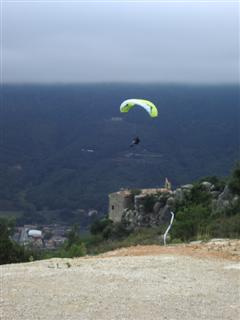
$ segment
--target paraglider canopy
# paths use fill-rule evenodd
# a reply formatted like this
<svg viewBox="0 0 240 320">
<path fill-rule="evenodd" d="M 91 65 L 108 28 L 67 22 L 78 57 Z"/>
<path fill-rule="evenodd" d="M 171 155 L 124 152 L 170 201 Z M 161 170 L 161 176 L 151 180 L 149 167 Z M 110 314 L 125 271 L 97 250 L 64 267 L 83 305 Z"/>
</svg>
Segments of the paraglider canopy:
<svg viewBox="0 0 240 320">
<path fill-rule="evenodd" d="M 158 111 L 155 105 L 151 102 L 147 100 L 141 99 L 127 99 L 129 100 L 125 100 L 120 106 L 120 112 L 127 112 L 133 108 L 134 107 L 141 107 L 145 109 L 152 118 L 158 116 Z"/>
</svg>

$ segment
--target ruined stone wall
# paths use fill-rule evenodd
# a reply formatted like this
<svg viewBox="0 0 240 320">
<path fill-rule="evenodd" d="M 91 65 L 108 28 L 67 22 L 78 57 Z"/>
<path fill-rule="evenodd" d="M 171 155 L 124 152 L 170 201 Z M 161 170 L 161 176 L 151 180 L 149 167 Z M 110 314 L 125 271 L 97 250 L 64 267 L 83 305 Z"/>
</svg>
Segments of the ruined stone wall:
<svg viewBox="0 0 240 320">
<path fill-rule="evenodd" d="M 186 200 L 194 187 L 191 183 L 180 187 L 172 191 L 165 188 L 159 189 L 141 189 L 141 193 L 134 196 L 129 190 L 123 190 L 109 195 L 109 218 L 114 222 L 122 222 L 129 230 L 141 227 L 149 227 L 160 226 L 170 222 L 172 216 L 170 211 L 175 210 L 175 205 Z M 212 211 L 217 213 L 218 212 L 224 211 L 234 207 L 240 200 L 240 196 L 231 193 L 227 184 L 224 189 L 221 191 L 215 188 L 213 184 L 207 181 L 203 181 L 200 185 L 203 192 L 209 193 L 212 206 Z"/>
<path fill-rule="evenodd" d="M 172 216 L 171 213 L 171 205 L 169 202 L 171 195 L 170 191 L 167 193 L 165 192 L 161 194 L 160 193 L 156 194 L 144 194 L 136 195 L 134 199 L 134 209 L 125 209 L 122 217 L 122 221 L 127 228 L 127 229 L 132 230 L 139 227 L 154 227 L 163 225 L 170 222 Z M 152 208 L 148 205 L 146 208 L 146 201 L 148 196 L 152 196 L 153 204 Z"/>
<path fill-rule="evenodd" d="M 121 222 L 124 209 L 129 208 L 133 205 L 133 198 L 132 198 L 130 193 L 122 192 L 117 192 L 109 195 L 109 208 L 108 213 L 109 219 L 111 219 L 114 223 L 119 222 Z"/>
<path fill-rule="evenodd" d="M 135 227 L 138 226 L 146 226 L 157 225 L 163 220 L 162 215 L 163 215 L 162 211 L 165 204 L 161 204 L 161 211 L 150 214 L 149 212 L 145 212 L 144 208 L 143 203 L 146 197 L 150 195 L 158 195 L 161 199 L 160 194 L 166 195 L 164 194 L 170 195 L 171 191 L 164 189 L 142 189 L 141 194 L 133 196 L 130 190 L 126 189 L 110 194 L 109 195 L 109 205 L 108 216 L 114 223 L 121 222 L 128 224 L 128 219 L 130 219 Z M 135 217 L 129 217 L 133 215 Z"/>
</svg>

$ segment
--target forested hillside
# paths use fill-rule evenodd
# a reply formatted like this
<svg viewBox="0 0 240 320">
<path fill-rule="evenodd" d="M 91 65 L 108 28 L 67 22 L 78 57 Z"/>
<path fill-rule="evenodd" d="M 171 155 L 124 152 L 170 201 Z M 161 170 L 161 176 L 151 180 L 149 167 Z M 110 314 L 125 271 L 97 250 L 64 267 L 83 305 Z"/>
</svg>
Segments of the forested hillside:
<svg viewBox="0 0 240 320">
<path fill-rule="evenodd" d="M 237 86 L 214 86 L 126 85 L 107 85 L 43 86 L 2 86 L 2 105 L 0 109 L 0 211 L 27 210 L 31 212 L 42 210 L 94 208 L 105 214 L 107 207 L 107 194 L 123 187 L 138 188 L 162 186 L 166 176 L 175 187 L 181 184 L 188 183 L 201 177 L 212 175 L 224 176 L 229 174 L 239 156 L 239 106 Z M 119 114 L 119 104 L 126 98 L 145 98 L 151 100 L 159 107 L 159 117 L 153 120 L 143 110 L 133 110 L 127 114 Z M 142 142 L 134 150 L 128 146 L 136 133 Z"/>
</svg>

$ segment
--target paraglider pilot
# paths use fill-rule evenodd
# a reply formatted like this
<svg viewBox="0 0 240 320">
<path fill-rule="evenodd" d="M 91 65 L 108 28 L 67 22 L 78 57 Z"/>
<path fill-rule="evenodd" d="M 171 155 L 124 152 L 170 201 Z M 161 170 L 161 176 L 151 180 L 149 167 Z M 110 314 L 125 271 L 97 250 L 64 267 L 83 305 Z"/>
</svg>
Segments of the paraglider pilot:
<svg viewBox="0 0 240 320">
<path fill-rule="evenodd" d="M 133 139 L 131 144 L 130 147 L 134 147 L 132 146 L 136 145 L 140 143 L 140 140 L 138 136 Z"/>
</svg>

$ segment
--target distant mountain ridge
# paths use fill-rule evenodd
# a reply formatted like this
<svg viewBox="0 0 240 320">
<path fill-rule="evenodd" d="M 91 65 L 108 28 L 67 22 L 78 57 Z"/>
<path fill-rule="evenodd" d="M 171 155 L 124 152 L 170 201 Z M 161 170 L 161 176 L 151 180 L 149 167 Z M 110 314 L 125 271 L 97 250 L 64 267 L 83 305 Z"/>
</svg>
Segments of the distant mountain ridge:
<svg viewBox="0 0 240 320">
<path fill-rule="evenodd" d="M 196 86 L 105 84 L 99 85 L 40 86 L 3 86 L 1 90 L 3 104 L 0 110 L 0 210 L 26 209 L 33 210 L 71 208 L 95 208 L 104 213 L 107 208 L 107 194 L 122 187 L 139 188 L 161 186 L 166 176 L 177 186 L 207 175 L 227 175 L 239 157 L 239 86 Z M 133 97 L 151 99 L 159 108 L 159 117 L 153 120 L 142 110 L 134 110 L 127 114 L 119 114 L 119 105 L 124 99 Z M 133 150 L 128 149 L 131 139 L 137 133 L 141 139 L 141 145 Z"/>
</svg>

